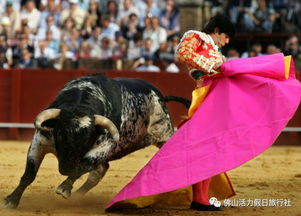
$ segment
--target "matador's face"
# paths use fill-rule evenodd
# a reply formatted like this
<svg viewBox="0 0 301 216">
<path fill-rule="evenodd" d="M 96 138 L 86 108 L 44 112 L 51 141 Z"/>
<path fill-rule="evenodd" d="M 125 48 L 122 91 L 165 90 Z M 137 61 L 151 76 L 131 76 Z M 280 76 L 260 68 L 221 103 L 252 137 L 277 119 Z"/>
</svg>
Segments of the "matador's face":
<svg viewBox="0 0 301 216">
<path fill-rule="evenodd" d="M 227 34 L 223 33 L 215 33 L 215 40 L 216 38 L 215 42 L 217 46 L 221 48 L 222 47 L 229 43 L 230 39 L 230 38 Z"/>
</svg>

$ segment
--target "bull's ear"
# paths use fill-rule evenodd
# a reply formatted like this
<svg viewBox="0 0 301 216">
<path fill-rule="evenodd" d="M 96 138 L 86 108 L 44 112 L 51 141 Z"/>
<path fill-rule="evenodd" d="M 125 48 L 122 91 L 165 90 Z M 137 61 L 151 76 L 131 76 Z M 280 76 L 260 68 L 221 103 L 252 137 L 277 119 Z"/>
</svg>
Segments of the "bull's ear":
<svg viewBox="0 0 301 216">
<path fill-rule="evenodd" d="M 102 135 L 106 133 L 104 128 L 100 126 L 96 125 L 95 124 L 95 129 L 97 134 L 100 135 Z"/>
<path fill-rule="evenodd" d="M 49 109 L 42 111 L 36 118 L 35 124 L 34 122 L 36 128 L 42 130 L 46 130 L 48 131 L 52 129 L 54 125 L 54 121 L 49 121 L 51 120 L 55 120 L 60 114 L 61 110 L 59 109 Z M 48 127 L 49 126 L 51 127 Z"/>
</svg>

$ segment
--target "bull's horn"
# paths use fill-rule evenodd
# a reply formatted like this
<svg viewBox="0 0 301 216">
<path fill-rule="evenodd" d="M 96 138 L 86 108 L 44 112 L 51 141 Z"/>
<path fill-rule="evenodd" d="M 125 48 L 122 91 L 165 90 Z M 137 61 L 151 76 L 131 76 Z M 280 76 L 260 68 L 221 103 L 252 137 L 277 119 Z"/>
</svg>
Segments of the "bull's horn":
<svg viewBox="0 0 301 216">
<path fill-rule="evenodd" d="M 101 115 L 94 115 L 95 117 L 95 125 L 101 126 L 107 129 L 112 135 L 114 140 L 117 141 L 119 140 L 119 133 L 117 128 L 113 122 L 107 118 Z"/>
<path fill-rule="evenodd" d="M 48 128 L 44 127 L 42 127 L 42 123 L 47 120 L 57 118 L 59 115 L 61 110 L 60 109 L 52 108 L 53 109 L 48 109 L 43 111 L 39 114 L 38 115 L 36 118 L 35 123 L 34 123 L 36 128 L 43 130 L 49 130 Z"/>
</svg>

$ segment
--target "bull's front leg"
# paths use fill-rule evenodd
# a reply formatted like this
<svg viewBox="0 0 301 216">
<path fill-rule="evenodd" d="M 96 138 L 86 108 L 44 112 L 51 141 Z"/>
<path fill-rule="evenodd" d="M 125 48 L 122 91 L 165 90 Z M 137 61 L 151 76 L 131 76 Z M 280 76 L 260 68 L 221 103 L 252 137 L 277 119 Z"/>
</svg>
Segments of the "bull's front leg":
<svg viewBox="0 0 301 216">
<path fill-rule="evenodd" d="M 86 181 L 74 194 L 77 196 L 81 196 L 85 194 L 91 189 L 96 186 L 99 182 L 104 176 L 109 168 L 109 163 L 102 163 L 97 169 L 90 172 L 88 177 Z"/>
<path fill-rule="evenodd" d="M 79 175 L 77 176 L 68 176 L 68 178 L 60 184 L 57 188 L 56 193 L 67 199 L 68 198 L 70 197 L 74 182 L 81 176 Z"/>
<path fill-rule="evenodd" d="M 4 204 L 6 208 L 16 208 L 18 205 L 22 195 L 25 189 L 33 182 L 35 178 L 41 163 L 46 153 L 51 152 L 49 148 L 50 144 L 50 140 L 49 140 L 38 131 L 36 131 L 36 132 L 33 139 L 28 151 L 25 171 L 22 177 L 21 178 L 20 182 L 16 189 L 9 195 L 5 198 L 4 199 Z"/>
<path fill-rule="evenodd" d="M 103 178 L 107 171 L 109 167 L 109 163 L 106 163 L 102 164 L 96 169 L 90 172 L 88 177 L 84 184 L 76 191 L 73 194 L 77 196 L 81 196 L 85 194 L 91 189 L 98 184 L 101 179 Z M 70 197 L 74 182 L 81 176 L 68 176 L 68 178 L 57 187 L 56 193 L 63 196 L 64 198 L 68 198 Z"/>
</svg>

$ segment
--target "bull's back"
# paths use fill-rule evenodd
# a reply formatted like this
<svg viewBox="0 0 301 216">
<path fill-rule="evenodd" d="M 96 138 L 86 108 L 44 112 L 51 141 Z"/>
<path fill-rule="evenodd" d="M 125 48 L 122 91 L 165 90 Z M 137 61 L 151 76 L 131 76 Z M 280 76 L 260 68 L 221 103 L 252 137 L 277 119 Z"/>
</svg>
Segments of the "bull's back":
<svg viewBox="0 0 301 216">
<path fill-rule="evenodd" d="M 149 82 L 145 80 L 134 78 L 114 78 L 113 80 L 117 81 L 120 85 L 126 88 L 126 89 L 134 94 L 142 94 L 147 95 L 151 93 L 152 91 L 156 93 L 160 98 L 164 98 L 163 97 L 161 93 L 154 85 Z"/>
</svg>

